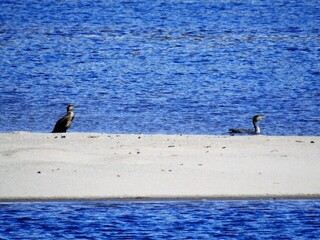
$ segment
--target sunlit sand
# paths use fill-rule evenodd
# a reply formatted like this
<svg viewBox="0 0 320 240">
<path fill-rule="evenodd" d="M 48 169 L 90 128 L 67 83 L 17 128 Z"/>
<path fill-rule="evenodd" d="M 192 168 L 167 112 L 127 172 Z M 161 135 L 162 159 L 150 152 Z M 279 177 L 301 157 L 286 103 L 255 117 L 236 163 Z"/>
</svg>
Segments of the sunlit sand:
<svg viewBox="0 0 320 240">
<path fill-rule="evenodd" d="M 4 201 L 25 200 L 66 200 L 89 199 L 182 199 L 197 198 L 201 199 L 242 198 L 313 198 L 320 197 L 320 137 L 311 136 L 307 137 L 295 136 L 287 137 L 265 136 L 236 136 L 176 135 L 117 135 L 90 133 L 42 134 L 38 133 L 18 132 L 18 133 L 0 133 L 0 200 Z"/>
</svg>

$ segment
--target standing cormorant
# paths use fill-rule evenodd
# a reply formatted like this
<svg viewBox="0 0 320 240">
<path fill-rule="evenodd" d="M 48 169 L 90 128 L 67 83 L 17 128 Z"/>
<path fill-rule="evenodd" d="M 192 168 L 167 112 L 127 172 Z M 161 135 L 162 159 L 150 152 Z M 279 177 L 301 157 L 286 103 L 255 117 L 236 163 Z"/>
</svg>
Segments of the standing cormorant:
<svg viewBox="0 0 320 240">
<path fill-rule="evenodd" d="M 255 115 L 252 120 L 253 126 L 254 126 L 254 130 L 248 129 L 229 129 L 229 133 L 233 134 L 236 133 L 240 133 L 255 134 L 259 134 L 261 133 L 260 128 L 258 124 L 258 120 L 259 121 L 266 115 Z"/>
<path fill-rule="evenodd" d="M 68 105 L 67 110 L 67 114 L 60 118 L 55 125 L 54 129 L 53 129 L 52 133 L 62 133 L 66 132 L 69 127 L 70 127 L 75 115 L 72 111 L 74 107 L 73 105 Z"/>
</svg>

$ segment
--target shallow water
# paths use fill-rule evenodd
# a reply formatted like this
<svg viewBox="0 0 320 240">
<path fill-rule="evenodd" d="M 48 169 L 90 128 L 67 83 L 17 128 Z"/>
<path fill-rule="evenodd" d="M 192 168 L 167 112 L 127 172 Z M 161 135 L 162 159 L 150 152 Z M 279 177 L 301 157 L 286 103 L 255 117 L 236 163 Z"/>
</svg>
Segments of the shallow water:
<svg viewBox="0 0 320 240">
<path fill-rule="evenodd" d="M 160 0 L 150 1 L 94 1 L 84 0 L 8 1 L 0 1 L 1 16 L 0 21 L 0 72 L 1 76 L 0 99 L 0 132 L 16 131 L 51 132 L 57 118 L 64 113 L 67 103 L 77 104 L 75 121 L 70 131 L 121 133 L 159 133 L 226 134 L 230 127 L 251 127 L 251 118 L 254 114 L 263 113 L 269 115 L 261 123 L 263 133 L 269 135 L 319 135 L 320 123 L 320 65 L 320 5 L 318 0 L 290 1 L 277 0 L 273 1 L 203 1 L 164 1 Z"/>
<path fill-rule="evenodd" d="M 173 239 L 317 239 L 320 235 L 320 200 L 259 200 L 239 201 L 134 201 L 84 202 L 56 202 L 34 203 L 0 203 L 0 239 L 162 239 L 166 238 Z"/>
</svg>

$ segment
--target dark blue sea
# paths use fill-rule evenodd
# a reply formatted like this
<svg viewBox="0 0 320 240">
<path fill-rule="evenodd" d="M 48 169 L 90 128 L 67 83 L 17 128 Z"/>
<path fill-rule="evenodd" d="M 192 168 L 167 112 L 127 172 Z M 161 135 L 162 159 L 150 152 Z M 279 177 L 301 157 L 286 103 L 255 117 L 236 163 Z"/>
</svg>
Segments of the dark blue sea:
<svg viewBox="0 0 320 240">
<path fill-rule="evenodd" d="M 76 117 L 70 131 L 75 132 L 193 134 L 226 134 L 230 127 L 251 127 L 251 119 L 253 115 L 262 113 L 268 115 L 260 124 L 264 135 L 320 135 L 320 0 L 314 0 L 143 0 L 23 0 L 0 0 L 0 132 L 21 131 L 50 132 L 59 116 L 65 113 L 66 105 L 71 103 L 76 105 L 75 111 Z"/>
<path fill-rule="evenodd" d="M 0 0 L 0 132 L 22 131 L 41 132 L 50 132 L 59 116 L 63 115 L 68 104 L 75 104 L 75 119 L 69 132 L 196 134 L 225 135 L 230 127 L 251 127 L 251 117 L 256 114 L 267 114 L 261 122 L 262 133 L 266 135 L 320 135 L 320 0 L 314 0 L 143 0 Z M 0 239 L 251 239 L 320 239 L 320 200 L 255 201 L 226 201 L 92 202 L 0 203 Z"/>
<path fill-rule="evenodd" d="M 320 233 L 320 202 L 313 200 L 247 200 L 241 200 L 227 201 L 181 201 L 113 202 L 64 202 L 56 203 L 52 202 L 40 203 L 0 203 L 0 239 L 114 239 L 157 239 L 193 239 L 197 240 L 204 239 L 319 239 Z"/>
</svg>

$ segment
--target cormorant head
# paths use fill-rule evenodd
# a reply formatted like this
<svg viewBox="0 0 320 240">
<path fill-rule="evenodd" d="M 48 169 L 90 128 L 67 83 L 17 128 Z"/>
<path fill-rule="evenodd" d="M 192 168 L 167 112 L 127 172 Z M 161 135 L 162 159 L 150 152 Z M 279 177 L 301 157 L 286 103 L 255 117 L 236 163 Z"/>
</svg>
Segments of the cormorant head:
<svg viewBox="0 0 320 240">
<path fill-rule="evenodd" d="M 68 112 L 73 110 L 74 106 L 75 105 L 68 105 L 67 110 Z"/>
<path fill-rule="evenodd" d="M 253 118 L 253 122 L 255 122 L 259 121 L 264 117 L 266 116 L 264 115 L 255 115 Z"/>
</svg>

